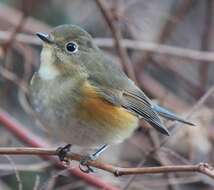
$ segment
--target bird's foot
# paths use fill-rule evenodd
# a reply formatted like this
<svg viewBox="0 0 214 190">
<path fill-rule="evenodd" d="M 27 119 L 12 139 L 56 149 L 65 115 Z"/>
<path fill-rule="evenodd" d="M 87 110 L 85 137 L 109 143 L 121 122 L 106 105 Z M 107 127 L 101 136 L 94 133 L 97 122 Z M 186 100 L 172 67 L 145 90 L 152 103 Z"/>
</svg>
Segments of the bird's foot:
<svg viewBox="0 0 214 190">
<path fill-rule="evenodd" d="M 68 144 L 63 147 L 56 148 L 58 149 L 56 151 L 60 161 L 65 162 L 67 165 L 69 162 L 69 157 L 68 159 L 67 155 L 70 150 L 71 146 L 71 144 Z"/>
<path fill-rule="evenodd" d="M 102 146 L 98 149 L 92 154 L 90 154 L 84 157 L 80 160 L 80 162 L 79 166 L 80 170 L 86 173 L 94 172 L 94 169 L 93 171 L 92 167 L 89 166 L 88 162 L 96 160 L 104 150 L 105 150 L 110 146 L 106 144 Z"/>
<path fill-rule="evenodd" d="M 82 158 L 80 161 L 79 167 L 82 172 L 87 173 L 94 172 L 94 169 L 93 171 L 92 167 L 89 166 L 89 162 L 92 161 L 96 160 L 98 157 L 98 156 L 91 154 L 92 155 L 88 155 Z"/>
</svg>

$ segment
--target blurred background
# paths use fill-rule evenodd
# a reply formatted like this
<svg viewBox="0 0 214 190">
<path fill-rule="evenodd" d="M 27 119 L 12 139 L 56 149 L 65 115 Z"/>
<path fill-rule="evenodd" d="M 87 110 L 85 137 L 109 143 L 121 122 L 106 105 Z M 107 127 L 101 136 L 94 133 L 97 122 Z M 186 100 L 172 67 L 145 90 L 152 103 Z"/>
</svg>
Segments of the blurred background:
<svg viewBox="0 0 214 190">
<path fill-rule="evenodd" d="M 214 62 L 214 0 L 167 0 L 163 1 L 155 0 L 101 0 L 107 14 L 107 20 L 96 0 L 36 0 L 0 0 L 0 146 L 4 147 L 25 146 L 38 146 L 44 138 L 47 142 L 49 137 L 42 129 L 41 125 L 35 117 L 28 103 L 27 95 L 28 91 L 27 87 L 33 73 L 39 68 L 40 60 L 41 42 L 35 36 L 35 32 L 47 32 L 57 25 L 68 23 L 79 25 L 91 33 L 97 44 L 115 64 L 119 64 L 132 79 L 155 101 L 195 123 L 198 127 L 185 126 L 171 122 L 166 123 L 173 135 L 166 138 L 150 128 L 147 124 L 142 122 L 137 130 L 130 139 L 120 145 L 110 148 L 103 156 L 103 160 L 114 165 L 126 167 L 171 165 L 182 164 L 196 164 L 200 162 L 207 162 L 212 165 L 214 160 Z M 0 189 L 5 190 L 20 189 L 55 189 L 60 190 L 81 189 L 101 189 L 81 177 L 56 167 L 55 163 L 35 156 L 11 156 L 0 156 Z M 214 181 L 206 176 L 195 173 L 157 174 L 117 177 L 97 169 L 93 176 L 107 184 L 119 189 L 172 190 L 211 190 L 214 186 Z M 31 135 L 39 136 L 40 140 Z"/>
</svg>

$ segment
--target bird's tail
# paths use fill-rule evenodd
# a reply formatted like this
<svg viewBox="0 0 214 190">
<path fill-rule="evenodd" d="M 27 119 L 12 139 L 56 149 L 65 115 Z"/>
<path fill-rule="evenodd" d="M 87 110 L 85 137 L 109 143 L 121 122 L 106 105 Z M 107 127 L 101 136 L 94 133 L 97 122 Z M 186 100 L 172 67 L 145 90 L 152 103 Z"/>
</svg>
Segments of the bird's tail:
<svg viewBox="0 0 214 190">
<path fill-rule="evenodd" d="M 186 124 L 194 126 L 196 124 L 190 123 L 192 122 L 187 121 L 184 119 L 178 116 L 174 113 L 156 104 L 155 105 L 154 103 L 153 108 L 160 116 L 173 121 L 178 121 L 183 123 Z"/>
</svg>

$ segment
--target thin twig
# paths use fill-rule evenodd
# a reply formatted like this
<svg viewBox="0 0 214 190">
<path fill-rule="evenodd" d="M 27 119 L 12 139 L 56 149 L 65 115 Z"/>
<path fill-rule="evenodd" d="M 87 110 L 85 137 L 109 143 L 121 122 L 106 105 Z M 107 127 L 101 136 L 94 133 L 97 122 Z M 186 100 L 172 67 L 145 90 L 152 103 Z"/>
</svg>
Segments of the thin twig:
<svg viewBox="0 0 214 190">
<path fill-rule="evenodd" d="M 214 92 L 214 86 L 212 86 L 197 102 L 192 108 L 189 112 L 184 118 L 185 119 L 189 119 L 205 102 Z M 146 156 L 148 157 L 149 155 L 154 153 L 159 150 L 162 146 L 168 142 L 170 138 L 164 138 L 162 142 L 161 142 L 159 146 L 149 152 Z M 169 137 L 172 137 L 176 132 L 176 131 L 181 128 L 178 128 L 178 126 L 184 125 L 181 123 L 175 122 L 174 127 L 172 131 L 171 129 L 171 136 Z"/>
<path fill-rule="evenodd" d="M 98 161 L 89 161 L 88 163 L 89 165 L 94 167 L 111 173 L 115 175 L 116 176 L 128 175 L 139 174 L 155 174 L 159 173 L 180 172 L 198 172 L 206 175 L 214 179 L 214 172 L 212 167 L 206 163 L 201 163 L 194 165 L 174 165 L 168 166 L 152 167 L 130 168 L 123 168 L 114 166 L 97 160 Z M 48 156 L 53 155 L 57 156 L 58 154 L 57 150 L 52 148 L 36 148 L 16 147 L 1 147 L 0 150 L 0 154 L 5 155 L 3 154 L 12 155 L 44 155 Z M 82 155 L 74 153 L 68 153 L 68 155 L 69 159 L 79 161 L 85 156 L 83 155 Z"/>
<path fill-rule="evenodd" d="M 172 33 L 175 29 L 177 24 L 183 20 L 185 16 L 189 13 L 190 8 L 192 7 L 193 1 L 194 0 L 182 0 L 182 2 L 179 2 L 179 6 L 175 6 L 178 8 L 172 12 L 175 13 L 169 16 L 173 19 L 169 19 L 166 23 L 165 26 L 161 32 L 160 36 L 158 41 L 162 43 L 166 41 L 171 35 Z"/>
<path fill-rule="evenodd" d="M 195 112 L 196 111 L 200 108 L 200 106 L 204 104 L 207 99 L 214 93 L 214 86 L 212 86 L 197 102 L 190 111 L 185 118 L 186 119 L 187 119 L 192 116 Z M 149 157 L 152 154 L 158 151 L 162 146 L 168 142 L 169 138 L 164 138 L 162 142 L 161 142 L 159 146 L 149 151 L 145 156 L 145 157 Z M 129 189 L 128 188 L 131 183 L 132 183 L 136 176 L 134 175 L 132 175 L 127 181 L 127 182 L 123 188 L 123 190 Z M 147 158 L 143 159 L 139 162 L 137 166 L 139 167 L 143 166 L 146 160 L 146 159 Z M 172 137 L 174 133 L 175 134 L 177 128 L 174 128 L 174 130 L 172 132 L 171 138 Z M 177 122 L 177 126 L 182 124 L 180 123 L 178 124 Z"/>
<path fill-rule="evenodd" d="M 10 35 L 10 36 L 3 46 L 3 48 L 5 56 L 6 56 L 8 51 L 9 51 L 13 44 L 14 40 L 15 39 L 17 34 L 21 31 L 24 25 L 31 10 L 32 6 L 32 0 L 22 0 L 22 10 L 20 19 L 18 23 L 13 30 Z"/>
<path fill-rule="evenodd" d="M 172 56 L 177 56 L 182 58 L 195 60 L 200 61 L 205 61 L 210 62 L 210 64 L 214 63 L 214 52 L 208 51 L 200 51 L 195 49 L 183 48 L 179 47 L 160 44 L 148 42 L 145 42 L 141 40 L 136 41 L 138 40 L 121 39 L 121 46 L 129 49 L 143 51 L 147 51 L 160 54 L 164 54 Z M 24 34 L 20 33 L 21 34 L 17 34 L 16 39 L 19 42 L 35 45 L 42 45 L 41 41 L 39 40 L 33 35 Z M 95 43 L 99 46 L 102 47 L 111 48 L 114 44 L 114 40 L 111 38 L 94 38 Z M 8 31 L 0 31 L 0 41 L 4 41 L 8 38 L 9 34 Z M 185 61 L 184 64 L 188 64 Z M 190 63 L 194 64 L 194 61 Z"/>
<path fill-rule="evenodd" d="M 0 123 L 5 126 L 8 130 L 18 138 L 30 146 L 35 147 L 50 147 L 50 144 L 45 141 L 45 140 L 40 138 L 32 133 L 27 127 L 25 127 L 16 119 L 3 110 L 1 108 L 0 110 Z M 100 189 L 113 190 L 119 190 L 119 188 L 112 186 L 112 185 L 105 182 L 101 179 L 93 175 L 89 175 L 85 173 L 84 173 L 77 169 L 69 168 L 69 173 L 81 179 L 92 186 Z M 65 167 L 56 157 L 44 155 L 40 155 L 43 159 L 47 159 L 53 161 L 55 161 L 57 167 L 62 168 L 64 169 Z"/>
<path fill-rule="evenodd" d="M 6 55 L 9 50 L 11 47 L 13 43 L 15 38 L 16 38 L 17 33 L 19 33 L 21 31 L 22 27 L 24 24 L 26 20 L 26 15 L 23 13 L 18 24 L 11 33 L 9 39 L 5 42 L 3 46 L 4 54 Z"/>
<path fill-rule="evenodd" d="M 36 175 L 35 180 L 34 187 L 33 185 L 33 190 L 38 190 L 39 188 L 40 180 L 40 176 L 38 175 Z"/>
<path fill-rule="evenodd" d="M 45 161 L 40 163 L 20 164 L 16 164 L 16 169 L 19 171 L 28 171 L 32 172 L 32 171 L 36 172 L 35 171 L 39 172 L 43 171 L 48 168 L 52 166 L 52 163 Z M 1 164 L 0 165 L 0 171 L 7 171 L 14 170 L 13 166 L 10 165 L 12 164 L 7 164 L 3 163 Z"/>
<path fill-rule="evenodd" d="M 28 86 L 27 88 L 26 83 L 22 83 L 24 82 L 15 74 L 7 69 L 3 68 L 5 67 L 0 66 L 0 75 L 6 79 L 12 82 L 18 86 L 23 92 L 28 93 Z"/>
<path fill-rule="evenodd" d="M 49 179 L 46 179 L 48 180 L 44 182 L 40 189 L 43 190 L 43 189 L 46 190 L 50 190 L 54 189 L 54 187 L 56 183 L 57 178 L 61 175 L 62 175 L 67 172 L 68 172 L 68 169 L 64 169 L 64 170 L 59 171 L 55 173 L 53 173 Z"/>
<path fill-rule="evenodd" d="M 19 171 L 17 169 L 16 165 L 10 156 L 6 155 L 7 160 L 9 161 L 13 168 L 15 175 L 15 176 L 17 180 L 18 186 L 18 190 L 23 190 L 23 185 L 21 180 Z"/>
<path fill-rule="evenodd" d="M 159 187 L 159 190 L 161 186 L 167 187 L 165 186 L 168 185 L 168 181 L 164 177 L 160 179 L 155 179 L 155 183 L 150 180 L 152 179 L 144 179 L 140 181 L 147 187 L 148 185 L 151 188 L 155 188 Z M 177 184 L 182 185 L 180 184 L 184 185 L 183 184 L 195 183 L 199 182 L 201 179 L 201 177 L 193 175 L 194 176 L 189 176 L 177 177 L 175 182 L 174 180 L 172 183 L 173 185 Z M 132 184 L 132 188 L 134 188 L 135 186 L 142 185 L 138 183 L 139 184 L 135 183 L 137 184 Z M 139 187 L 138 189 L 140 189 Z"/>
<path fill-rule="evenodd" d="M 128 54 L 126 50 L 121 44 L 121 40 L 122 36 L 121 33 L 120 28 L 116 27 L 112 16 L 105 6 L 102 0 L 95 0 L 102 14 L 105 19 L 107 24 L 108 24 L 110 30 L 111 30 L 114 40 L 115 49 L 117 50 L 119 56 L 121 61 L 121 65 L 123 66 L 124 70 L 127 74 L 132 80 L 136 81 L 136 79 L 133 67 L 132 68 L 131 62 L 129 58 Z"/>
<path fill-rule="evenodd" d="M 213 8 L 214 8 L 214 4 L 212 0 L 206 0 L 205 3 L 205 12 L 204 25 L 202 33 L 201 42 L 201 50 L 204 51 L 209 51 L 212 42 L 211 41 L 213 34 L 213 27 L 212 29 L 213 23 L 213 17 L 214 13 Z M 198 72 L 200 79 L 201 86 L 205 89 L 207 84 L 209 67 L 210 63 L 205 61 L 202 61 L 199 66 L 198 71 Z"/>
<path fill-rule="evenodd" d="M 183 86 L 183 90 L 187 92 L 193 97 L 195 97 L 197 99 L 201 97 L 205 92 L 204 88 L 201 85 L 197 84 L 196 84 L 187 78 L 187 76 L 185 76 L 175 68 L 173 64 L 171 64 L 171 63 L 166 56 L 164 56 L 157 60 L 153 59 L 152 58 L 152 62 L 155 67 L 157 70 L 162 69 L 166 72 L 168 72 L 172 74 L 178 81 L 182 81 Z M 193 63 L 192 61 L 191 63 Z"/>
<path fill-rule="evenodd" d="M 193 165 L 180 165 L 176 166 L 176 165 L 169 166 L 151 167 L 145 168 L 147 167 L 137 168 L 116 168 L 116 170 L 113 170 L 112 173 L 115 172 L 113 173 L 117 176 L 127 175 L 138 174 L 155 174 L 160 173 L 179 172 L 197 172 L 202 173 L 214 179 L 214 177 L 213 168 L 209 166 L 210 165 L 203 163 L 199 163 L 201 164 Z"/>
<path fill-rule="evenodd" d="M 0 6 L 0 15 L 1 21 L 8 23 L 11 26 L 16 26 L 19 21 L 20 17 L 22 16 L 22 12 L 24 11 L 28 18 L 22 28 L 22 31 L 31 32 L 29 33 L 34 33 L 38 31 L 46 31 L 50 30 L 50 26 L 32 17 L 30 17 L 28 13 L 31 13 L 30 10 L 33 6 L 34 3 L 39 2 L 37 1 L 25 0 L 25 1 L 23 4 L 24 7 L 23 11 L 13 8 L 11 6 L 7 6 L 5 3 L 1 3 Z"/>
<path fill-rule="evenodd" d="M 130 49 L 135 50 L 139 50 L 148 51 L 156 53 L 169 55 L 176 56 L 188 59 L 196 60 L 200 61 L 201 60 L 210 62 L 211 65 L 214 60 L 214 53 L 210 51 L 201 51 L 194 49 L 184 48 L 173 46 L 166 45 L 155 43 L 149 42 L 145 42 L 141 40 L 137 40 L 121 39 L 121 46 Z M 113 43 L 113 40 L 110 38 L 95 38 L 95 41 L 98 46 L 105 47 L 112 47 Z"/>
<path fill-rule="evenodd" d="M 15 37 L 15 39 L 13 40 L 15 40 L 22 43 L 33 45 L 42 45 L 41 39 L 40 41 L 35 35 L 26 34 L 22 33 L 18 33 Z M 4 41 L 3 42 L 7 40 L 8 39 L 10 35 L 10 31 L 0 31 L 0 41 Z"/>
</svg>

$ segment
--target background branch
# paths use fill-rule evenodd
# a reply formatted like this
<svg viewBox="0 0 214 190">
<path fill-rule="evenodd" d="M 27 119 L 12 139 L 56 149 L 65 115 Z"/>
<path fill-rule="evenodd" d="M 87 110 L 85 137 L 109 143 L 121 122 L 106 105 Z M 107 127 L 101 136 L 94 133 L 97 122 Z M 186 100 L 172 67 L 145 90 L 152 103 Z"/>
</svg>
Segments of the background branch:
<svg viewBox="0 0 214 190">
<path fill-rule="evenodd" d="M 120 39 L 120 45 L 125 48 L 132 49 L 132 50 L 145 51 L 161 54 L 180 57 L 182 58 L 195 60 L 200 61 L 206 61 L 211 63 L 209 64 L 214 64 L 214 52 L 210 51 L 201 51 L 199 50 L 186 48 L 178 47 L 170 45 L 159 44 L 157 43 L 147 42 L 140 40 L 134 40 L 126 39 L 122 38 L 124 39 Z M 36 45 L 42 45 L 41 41 L 34 35 L 24 34 L 20 33 L 16 35 L 16 39 L 15 40 L 22 43 Z M 99 46 L 109 48 L 113 47 L 115 41 L 111 38 L 94 38 L 95 43 Z M 1 41 L 5 41 L 9 36 L 9 32 L 7 31 L 0 31 L 0 39 Z M 194 64 L 194 62 L 193 62 L 189 64 Z M 188 63 L 183 63 L 186 64 Z"/>
<path fill-rule="evenodd" d="M 110 29 L 112 34 L 115 41 L 115 49 L 117 50 L 118 56 L 119 56 L 121 61 L 121 65 L 122 65 L 124 70 L 127 74 L 132 80 L 136 81 L 136 79 L 133 67 L 132 68 L 131 62 L 129 58 L 128 54 L 125 48 L 123 46 L 122 48 L 121 42 L 122 34 L 120 28 L 116 26 L 114 22 L 113 17 L 107 9 L 104 4 L 102 0 L 96 0 L 97 5 L 99 8 L 103 16 L 104 17 L 106 22 Z"/>
</svg>

